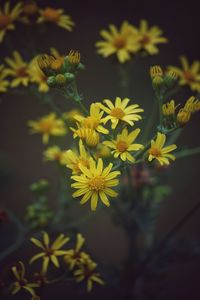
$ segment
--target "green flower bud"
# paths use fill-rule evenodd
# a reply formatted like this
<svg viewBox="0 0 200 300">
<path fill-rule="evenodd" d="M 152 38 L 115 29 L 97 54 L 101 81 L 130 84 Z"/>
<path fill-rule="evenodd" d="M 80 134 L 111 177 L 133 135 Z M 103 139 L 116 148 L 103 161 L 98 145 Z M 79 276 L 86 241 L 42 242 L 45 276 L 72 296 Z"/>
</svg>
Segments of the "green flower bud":
<svg viewBox="0 0 200 300">
<path fill-rule="evenodd" d="M 164 80 L 164 82 L 167 87 L 168 88 L 172 88 L 176 83 L 178 79 L 178 77 L 177 73 L 174 72 L 174 71 L 170 71 L 165 75 Z"/>
<path fill-rule="evenodd" d="M 68 82 L 72 81 L 72 79 L 73 81 L 75 77 L 73 73 L 70 73 L 68 72 L 64 74 L 65 77 Z"/>
<path fill-rule="evenodd" d="M 56 79 L 55 76 L 49 76 L 47 79 L 47 83 L 49 86 L 50 87 L 55 87 L 56 83 Z"/>
<path fill-rule="evenodd" d="M 42 179 L 30 185 L 30 191 L 36 194 L 40 194 L 38 195 L 44 194 L 47 190 L 49 186 L 49 184 L 47 180 L 46 179 Z"/>
</svg>

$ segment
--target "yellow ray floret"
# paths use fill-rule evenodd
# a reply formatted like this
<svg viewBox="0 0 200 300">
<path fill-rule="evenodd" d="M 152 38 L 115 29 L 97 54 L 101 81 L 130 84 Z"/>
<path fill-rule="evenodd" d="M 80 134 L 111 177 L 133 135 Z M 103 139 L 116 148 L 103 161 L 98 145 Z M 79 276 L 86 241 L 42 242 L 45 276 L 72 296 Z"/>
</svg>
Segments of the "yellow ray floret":
<svg viewBox="0 0 200 300">
<path fill-rule="evenodd" d="M 5 78 L 7 78 L 7 73 L 6 73 L 4 65 L 0 65 L 0 93 L 4 93 L 6 92 L 8 87 L 9 87 L 9 81 Z"/>
<path fill-rule="evenodd" d="M 138 43 L 137 31 L 133 28 L 133 26 L 126 21 L 124 21 L 121 26 L 119 31 L 115 25 L 109 25 L 109 31 L 105 30 L 101 30 L 100 33 L 101 37 L 105 39 L 102 41 L 98 41 L 96 44 L 97 49 L 98 47 L 97 53 L 102 55 L 103 57 L 107 57 L 111 55 L 115 54 L 117 58 L 120 63 L 124 63 L 126 61 L 131 59 L 131 54 L 132 54 L 138 51 L 139 47 L 140 47 Z"/>
<path fill-rule="evenodd" d="M 111 197 L 117 197 L 118 193 L 110 188 L 119 185 L 119 180 L 115 178 L 121 173 L 118 171 L 111 171 L 114 164 L 110 163 L 104 170 L 103 162 L 102 159 L 98 159 L 97 164 L 94 160 L 90 160 L 90 164 L 89 169 L 80 165 L 80 168 L 83 174 L 79 176 L 72 176 L 71 178 L 76 182 L 72 184 L 72 187 L 77 189 L 77 191 L 73 193 L 72 197 L 78 197 L 83 196 L 80 202 L 82 204 L 86 203 L 91 198 L 91 208 L 93 211 L 96 210 L 99 198 L 100 198 L 104 205 L 109 206 L 111 205 L 108 199 L 107 195 Z"/>
<path fill-rule="evenodd" d="M 166 141 L 166 135 L 159 132 L 158 131 L 156 140 L 152 140 L 150 149 L 148 151 L 149 157 L 148 155 L 148 160 L 151 161 L 154 159 L 155 159 L 162 165 L 169 165 L 169 159 L 174 160 L 175 160 L 175 156 L 169 153 L 171 152 L 177 148 L 177 147 L 175 144 L 164 147 L 163 147 Z"/>
<path fill-rule="evenodd" d="M 33 238 L 30 239 L 33 244 L 43 250 L 39 253 L 33 256 L 30 261 L 30 264 L 39 259 L 43 259 L 42 268 L 42 273 L 46 275 L 50 262 L 52 262 L 54 266 L 58 268 L 59 266 L 59 262 L 57 257 L 66 255 L 66 250 L 61 250 L 61 249 L 69 240 L 70 239 L 63 234 L 60 234 L 52 244 L 50 246 L 50 240 L 49 236 L 45 231 L 43 234 L 43 241 Z"/>
<path fill-rule="evenodd" d="M 47 78 L 43 71 L 40 68 L 37 61 L 38 57 L 34 57 L 36 58 L 33 58 L 29 65 L 28 71 L 29 73 L 31 83 L 32 82 L 37 84 L 39 92 L 44 93 L 48 92 L 49 91 L 49 87 L 47 83 Z"/>
<path fill-rule="evenodd" d="M 167 117 L 172 116 L 174 116 L 176 108 L 180 105 L 178 104 L 179 105 L 175 105 L 175 101 L 174 100 L 170 100 L 172 101 L 166 103 L 162 105 L 162 111 L 163 115 Z"/>
<path fill-rule="evenodd" d="M 121 121 L 127 123 L 131 126 L 133 126 L 135 121 L 141 120 L 143 118 L 137 113 L 140 113 L 144 111 L 143 109 L 139 108 L 139 104 L 133 104 L 129 106 L 127 106 L 130 100 L 131 99 L 125 98 L 122 101 L 120 97 L 116 97 L 115 103 L 113 104 L 111 100 L 106 99 L 103 101 L 106 105 L 106 106 L 101 103 L 98 103 L 99 107 L 109 115 L 104 118 L 103 117 L 103 122 L 106 123 L 110 120 L 112 124 L 112 129 L 115 129 L 119 122 Z"/>
<path fill-rule="evenodd" d="M 140 132 L 140 129 L 136 129 L 129 133 L 128 132 L 127 128 L 124 128 L 120 134 L 118 134 L 116 140 L 108 141 L 106 141 L 103 143 L 112 149 L 115 149 L 111 151 L 113 153 L 115 158 L 119 157 L 120 159 L 124 161 L 129 160 L 130 162 L 134 162 L 135 160 L 131 153 L 129 152 L 137 151 L 143 149 L 143 145 L 133 143 L 137 137 Z"/>
<path fill-rule="evenodd" d="M 78 137 L 82 140 L 90 147 L 96 147 L 99 143 L 100 138 L 99 133 L 95 131 L 95 130 L 91 128 L 87 128 L 83 127 L 78 123 L 76 123 L 77 127 L 78 128 L 74 128 L 70 127 L 74 134 L 73 135 L 74 138 Z"/>
</svg>

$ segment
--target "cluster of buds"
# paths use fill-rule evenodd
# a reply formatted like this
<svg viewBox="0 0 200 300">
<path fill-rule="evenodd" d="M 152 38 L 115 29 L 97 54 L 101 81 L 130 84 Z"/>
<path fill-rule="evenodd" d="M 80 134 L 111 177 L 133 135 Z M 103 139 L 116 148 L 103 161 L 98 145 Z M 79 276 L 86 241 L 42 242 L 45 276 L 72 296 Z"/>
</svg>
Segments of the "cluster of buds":
<svg viewBox="0 0 200 300">
<path fill-rule="evenodd" d="M 84 65 L 80 62 L 80 53 L 77 51 L 72 51 L 72 49 L 66 57 L 62 56 L 56 57 L 52 55 L 45 54 L 41 55 L 38 56 L 37 60 L 39 67 L 47 77 L 47 82 L 50 87 L 58 88 L 62 88 L 68 85 L 74 80 L 76 76 L 79 71 L 84 69 Z"/>
<path fill-rule="evenodd" d="M 154 89 L 157 90 L 162 90 L 162 92 L 164 92 L 169 89 L 173 87 L 176 83 L 178 79 L 178 75 L 173 71 L 171 71 L 163 72 L 162 68 L 158 65 L 157 65 L 150 67 L 150 76 L 152 80 L 152 84 Z"/>
</svg>

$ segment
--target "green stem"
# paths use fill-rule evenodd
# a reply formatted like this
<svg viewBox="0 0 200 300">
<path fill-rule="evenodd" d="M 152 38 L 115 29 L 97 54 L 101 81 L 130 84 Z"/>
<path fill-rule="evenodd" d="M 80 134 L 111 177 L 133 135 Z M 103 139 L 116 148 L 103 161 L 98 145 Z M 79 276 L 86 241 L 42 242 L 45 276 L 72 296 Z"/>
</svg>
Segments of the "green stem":
<svg viewBox="0 0 200 300">
<path fill-rule="evenodd" d="M 84 113 L 88 114 L 88 111 L 84 104 L 82 103 L 82 99 L 80 95 L 79 94 L 76 83 L 76 81 L 74 80 L 71 85 L 71 86 L 73 90 L 73 95 L 72 97 L 74 101 L 78 103 Z"/>
</svg>

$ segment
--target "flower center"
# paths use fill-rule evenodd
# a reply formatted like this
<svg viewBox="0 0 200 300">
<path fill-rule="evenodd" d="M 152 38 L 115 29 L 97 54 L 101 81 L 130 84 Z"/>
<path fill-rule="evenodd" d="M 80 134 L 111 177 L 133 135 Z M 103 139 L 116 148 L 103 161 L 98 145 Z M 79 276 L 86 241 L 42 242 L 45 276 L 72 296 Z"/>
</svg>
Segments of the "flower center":
<svg viewBox="0 0 200 300">
<path fill-rule="evenodd" d="M 27 77 L 29 75 L 27 71 L 27 67 L 26 66 L 19 68 L 17 71 L 17 76 L 20 77 Z"/>
<path fill-rule="evenodd" d="M 194 77 L 192 73 L 190 71 L 186 71 L 184 72 L 184 76 L 186 80 L 186 81 L 190 82 L 194 81 Z"/>
<path fill-rule="evenodd" d="M 103 178 L 100 176 L 96 176 L 89 180 L 89 186 L 90 190 L 97 191 L 103 190 L 105 187 L 105 182 L 104 178 Z"/>
<path fill-rule="evenodd" d="M 59 12 L 55 9 L 48 7 L 43 11 L 43 15 L 48 21 L 57 23 L 59 20 L 60 16 Z"/>
<path fill-rule="evenodd" d="M 122 141 L 118 141 L 116 145 L 117 150 L 119 150 L 119 152 L 125 152 L 127 150 L 128 146 L 126 142 L 127 141 L 120 140 Z"/>
<path fill-rule="evenodd" d="M 126 40 L 124 39 L 125 38 L 120 36 L 115 39 L 113 44 L 115 48 L 116 47 L 117 49 L 121 49 L 125 47 L 126 45 Z"/>
<path fill-rule="evenodd" d="M 46 256 L 49 257 L 52 255 L 53 255 L 54 252 L 53 249 L 49 248 L 48 247 L 45 251 Z"/>
<path fill-rule="evenodd" d="M 152 148 L 149 150 L 149 154 L 150 154 L 155 157 L 160 157 L 161 155 L 161 150 L 157 148 Z"/>
<path fill-rule="evenodd" d="M 4 15 L 0 15 L 0 29 L 4 29 L 11 23 L 11 19 L 10 16 Z"/>
<path fill-rule="evenodd" d="M 83 122 L 83 126 L 87 128 L 96 129 L 99 124 L 99 123 L 98 119 L 95 118 L 91 116 L 90 116 L 86 118 L 85 118 Z"/>
<path fill-rule="evenodd" d="M 145 45 L 149 43 L 150 41 L 150 40 L 149 36 L 144 34 L 140 40 L 141 41 L 139 41 L 141 45 Z"/>
<path fill-rule="evenodd" d="M 48 121 L 48 123 L 46 120 L 45 122 L 41 122 L 40 127 L 42 132 L 49 133 L 51 130 L 53 126 L 53 123 Z"/>
<path fill-rule="evenodd" d="M 111 110 L 110 115 L 117 118 L 118 119 L 122 119 L 125 114 L 121 108 L 115 108 Z"/>
<path fill-rule="evenodd" d="M 24 14 L 28 16 L 31 16 L 37 13 L 38 9 L 38 7 L 35 1 L 29 1 L 28 3 L 24 5 L 23 10 Z"/>
</svg>

